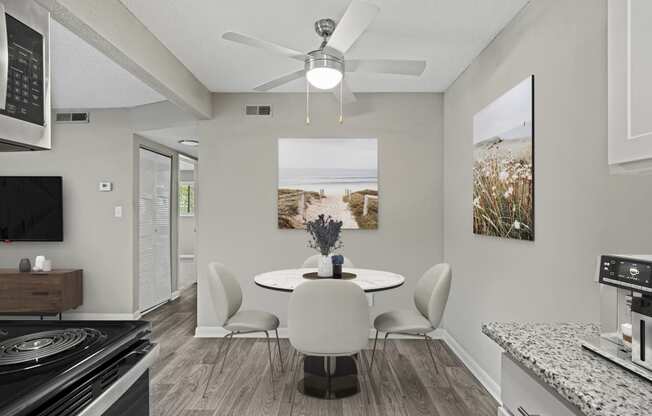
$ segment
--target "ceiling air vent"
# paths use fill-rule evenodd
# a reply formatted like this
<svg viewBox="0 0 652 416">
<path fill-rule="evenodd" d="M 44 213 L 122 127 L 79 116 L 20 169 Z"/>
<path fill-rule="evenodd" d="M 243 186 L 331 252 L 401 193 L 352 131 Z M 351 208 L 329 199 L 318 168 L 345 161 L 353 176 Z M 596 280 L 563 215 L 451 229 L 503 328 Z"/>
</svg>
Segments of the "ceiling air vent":
<svg viewBox="0 0 652 416">
<path fill-rule="evenodd" d="M 56 123 L 89 123 L 90 116 L 88 112 L 57 112 L 56 115 Z"/>
<path fill-rule="evenodd" d="M 248 105 L 245 108 L 245 114 L 249 116 L 271 116 L 271 106 L 267 105 L 256 106 Z"/>
</svg>

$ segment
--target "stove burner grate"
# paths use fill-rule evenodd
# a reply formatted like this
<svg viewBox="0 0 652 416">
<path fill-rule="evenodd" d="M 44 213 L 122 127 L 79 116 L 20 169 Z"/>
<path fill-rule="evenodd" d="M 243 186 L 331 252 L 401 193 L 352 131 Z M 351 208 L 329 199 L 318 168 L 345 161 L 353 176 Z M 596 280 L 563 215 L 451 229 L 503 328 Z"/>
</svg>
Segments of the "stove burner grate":
<svg viewBox="0 0 652 416">
<path fill-rule="evenodd" d="M 46 358 L 72 349 L 82 344 L 86 341 L 93 340 L 99 338 L 102 334 L 101 332 L 90 328 L 68 328 L 70 329 L 44 331 L 13 338 L 0 342 L 0 366 L 20 364 L 30 362 L 38 362 Z"/>
</svg>

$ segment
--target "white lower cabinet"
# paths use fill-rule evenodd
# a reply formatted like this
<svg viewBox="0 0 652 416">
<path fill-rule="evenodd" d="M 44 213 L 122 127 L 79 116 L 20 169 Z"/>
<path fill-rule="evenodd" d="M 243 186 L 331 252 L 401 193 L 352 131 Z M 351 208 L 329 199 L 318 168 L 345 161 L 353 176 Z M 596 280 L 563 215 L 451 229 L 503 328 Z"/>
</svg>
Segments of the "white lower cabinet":
<svg viewBox="0 0 652 416">
<path fill-rule="evenodd" d="M 507 354 L 502 354 L 501 391 L 502 406 L 498 411 L 498 416 L 573 416 L 582 415 L 573 405 L 562 399 L 548 387 L 543 385 L 526 370 L 518 365 Z"/>
</svg>

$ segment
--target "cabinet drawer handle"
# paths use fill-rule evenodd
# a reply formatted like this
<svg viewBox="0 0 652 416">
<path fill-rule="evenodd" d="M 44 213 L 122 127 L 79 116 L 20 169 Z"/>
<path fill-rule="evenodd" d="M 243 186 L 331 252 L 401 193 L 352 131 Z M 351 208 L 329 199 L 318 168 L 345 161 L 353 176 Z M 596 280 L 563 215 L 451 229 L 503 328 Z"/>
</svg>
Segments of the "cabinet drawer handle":
<svg viewBox="0 0 652 416">
<path fill-rule="evenodd" d="M 525 410 L 522 406 L 519 406 L 518 409 L 517 409 L 522 416 L 538 416 L 540 415 L 532 414 L 531 414 Z"/>
<path fill-rule="evenodd" d="M 38 296 L 45 296 L 49 295 L 49 292 L 45 291 L 36 291 L 31 293 L 33 294 L 31 295 Z"/>
</svg>

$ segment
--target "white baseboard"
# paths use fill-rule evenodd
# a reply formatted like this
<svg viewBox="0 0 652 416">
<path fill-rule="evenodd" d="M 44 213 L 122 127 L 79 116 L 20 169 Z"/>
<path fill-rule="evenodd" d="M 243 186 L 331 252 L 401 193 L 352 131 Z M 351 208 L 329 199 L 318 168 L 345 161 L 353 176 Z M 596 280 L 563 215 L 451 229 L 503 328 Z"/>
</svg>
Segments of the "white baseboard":
<svg viewBox="0 0 652 416">
<path fill-rule="evenodd" d="M 222 327 L 211 327 L 206 326 L 202 327 L 198 326 L 195 331 L 195 337 L 200 338 L 222 338 L 226 336 L 230 332 Z M 261 338 L 265 335 L 261 332 L 253 333 L 237 335 L 238 338 Z M 287 328 L 278 328 L 279 338 L 288 338 L 289 334 Z"/>
<path fill-rule="evenodd" d="M 473 358 L 447 331 L 442 329 L 443 339 L 450 348 L 492 396 L 500 405 L 501 401 L 501 390 L 500 386 Z"/>
<path fill-rule="evenodd" d="M 185 288 L 181 288 L 181 289 L 175 291 L 171 293 L 171 295 L 170 300 L 174 300 L 180 297 L 181 291 Z"/>
<path fill-rule="evenodd" d="M 222 327 L 204 326 L 197 326 L 195 332 L 195 337 L 200 338 L 222 338 L 230 332 Z M 421 337 L 408 335 L 396 334 L 390 334 L 388 338 L 391 339 L 422 339 Z M 278 328 L 279 338 L 289 338 L 288 328 L 282 327 Z M 433 339 L 443 339 L 443 330 L 438 329 L 429 334 Z M 253 333 L 247 334 L 238 335 L 238 337 L 249 338 L 260 338 L 264 336 L 263 333 Z M 376 333 L 374 329 L 370 329 L 369 336 L 370 340 L 374 338 Z M 379 339 L 384 336 L 380 334 Z"/>
<path fill-rule="evenodd" d="M 499 403 L 501 403 L 501 397 L 500 386 L 489 375 L 471 356 L 445 329 L 439 328 L 428 335 L 435 339 L 439 339 L 444 341 L 455 354 L 494 398 Z M 204 338 L 222 338 L 230 332 L 221 327 L 211 327 L 205 326 L 196 328 L 195 337 Z M 421 337 L 396 334 L 392 334 L 387 338 L 392 339 L 422 339 Z M 288 328 L 278 328 L 279 338 L 288 338 Z M 248 334 L 238 335 L 238 337 L 259 338 L 265 335 L 261 333 Z M 374 329 L 370 329 L 369 338 L 374 339 L 376 332 Z"/>
</svg>

